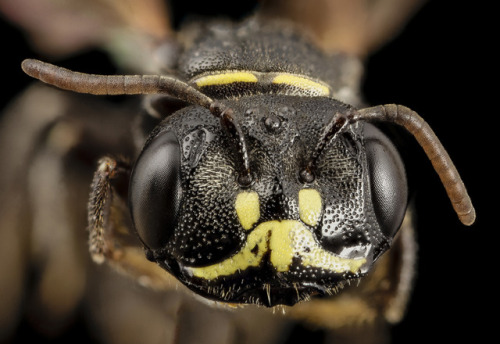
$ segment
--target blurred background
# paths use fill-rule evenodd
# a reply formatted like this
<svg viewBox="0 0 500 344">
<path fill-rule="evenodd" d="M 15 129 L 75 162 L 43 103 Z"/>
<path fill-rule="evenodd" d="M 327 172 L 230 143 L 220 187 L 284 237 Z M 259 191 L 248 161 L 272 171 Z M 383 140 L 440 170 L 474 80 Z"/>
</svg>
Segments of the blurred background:
<svg viewBox="0 0 500 344">
<path fill-rule="evenodd" d="M 481 342 L 493 337 L 493 322 L 498 305 L 498 297 L 495 285 L 498 222 L 493 222 L 493 204 L 497 203 L 499 188 L 496 163 L 498 152 L 497 130 L 498 124 L 497 96 L 498 89 L 497 54 L 492 50 L 499 42 L 492 17 L 493 7 L 488 1 L 428 1 L 409 22 L 399 36 L 373 54 L 367 61 L 363 91 L 368 104 L 398 103 L 410 107 L 427 120 L 449 152 L 467 187 L 477 212 L 477 222 L 471 227 L 465 227 L 458 220 L 436 175 L 422 153 L 415 154 L 411 173 L 418 190 L 415 196 L 417 210 L 418 262 L 417 280 L 406 318 L 393 329 L 393 342 Z M 41 56 L 29 44 L 23 31 L 0 15 L 0 29 L 3 45 L 1 59 L 4 71 L 2 79 L 4 84 L 0 98 L 0 111 L 32 81 L 18 67 L 24 58 Z M 227 15 L 238 19 L 253 9 L 254 1 L 225 2 L 216 0 L 201 2 L 186 0 L 172 3 L 173 24 L 177 26 L 188 12 L 206 15 Z M 114 67 L 104 52 L 92 50 L 66 58 L 58 64 L 89 71 L 113 73 Z M 27 324 L 22 323 L 14 342 L 18 342 L 34 336 L 38 343 L 61 343 L 78 338 L 91 341 L 84 328 L 78 321 L 61 338 L 49 339 L 33 333 Z"/>
</svg>

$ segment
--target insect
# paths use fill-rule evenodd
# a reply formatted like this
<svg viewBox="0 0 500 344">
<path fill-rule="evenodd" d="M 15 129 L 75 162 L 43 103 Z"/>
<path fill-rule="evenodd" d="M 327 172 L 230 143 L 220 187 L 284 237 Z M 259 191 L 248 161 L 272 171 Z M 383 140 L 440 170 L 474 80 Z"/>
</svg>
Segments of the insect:
<svg viewBox="0 0 500 344">
<path fill-rule="evenodd" d="M 107 158 L 101 160 L 94 179 L 89 209 L 91 252 L 97 262 L 106 259 L 127 273 L 142 278 L 151 284 L 163 284 L 166 275 L 148 265 L 137 262 L 136 246 L 129 248 L 120 239 L 122 227 L 134 228 L 146 251 L 147 258 L 157 263 L 189 288 L 205 298 L 228 303 L 252 303 L 270 307 L 300 303 L 289 311 L 292 316 L 311 317 L 308 305 L 328 305 L 329 297 L 368 273 L 374 263 L 387 250 L 398 230 L 406 210 L 405 178 L 401 161 L 385 135 L 369 123 L 374 120 L 392 121 L 410 130 L 428 153 L 437 169 L 464 224 L 473 223 L 473 209 L 456 171 L 452 168 L 448 157 L 430 130 L 415 112 L 401 107 L 356 108 L 337 100 L 344 88 L 337 84 L 334 71 L 330 81 L 306 67 L 324 72 L 326 58 L 294 31 L 282 33 L 284 26 L 272 27 L 267 32 L 264 22 L 249 21 L 235 28 L 215 27 L 205 40 L 184 56 L 187 61 L 180 73 L 191 77 L 187 81 L 165 75 L 164 77 L 101 77 L 78 74 L 30 59 L 23 64 L 24 71 L 50 84 L 80 92 L 107 94 L 156 93 L 165 97 L 151 97 L 147 103 L 149 111 L 141 117 L 142 137 L 146 144 L 133 167 L 121 159 Z M 306 51 L 304 60 L 282 65 L 278 57 L 285 53 L 278 44 L 268 42 L 287 42 L 294 52 Z M 239 57 L 234 47 L 255 45 L 278 46 L 276 50 L 254 50 L 256 58 Z M 119 205 L 129 192 L 133 225 L 127 224 L 127 213 Z M 216 45 L 221 36 L 228 41 L 234 31 L 233 45 Z M 211 58 L 215 55 L 220 61 L 228 61 L 225 54 L 232 56 L 229 66 Z M 268 54 L 264 70 L 259 57 Z M 317 303 L 309 298 L 324 297 Z M 207 50 L 209 54 L 197 61 Z"/>
</svg>

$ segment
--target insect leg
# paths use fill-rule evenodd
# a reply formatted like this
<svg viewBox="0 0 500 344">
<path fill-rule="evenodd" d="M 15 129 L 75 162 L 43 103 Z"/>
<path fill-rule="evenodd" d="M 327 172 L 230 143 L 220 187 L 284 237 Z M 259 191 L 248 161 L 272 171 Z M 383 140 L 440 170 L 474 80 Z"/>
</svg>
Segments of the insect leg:
<svg viewBox="0 0 500 344">
<path fill-rule="evenodd" d="M 128 165 L 122 161 L 118 161 L 109 157 L 104 157 L 99 162 L 98 168 L 95 172 L 91 188 L 91 193 L 88 207 L 89 239 L 89 250 L 94 261 L 98 263 L 103 263 L 106 258 L 112 258 L 115 251 L 114 247 L 110 246 L 109 242 L 106 238 L 106 228 L 108 227 L 109 207 L 112 197 L 111 186 L 112 180 L 116 178 L 121 174 L 128 174 L 130 169 Z"/>
<path fill-rule="evenodd" d="M 106 261 L 118 271 L 135 279 L 141 284 L 157 289 L 166 290 L 178 285 L 174 278 L 158 266 L 144 259 L 144 252 L 130 233 L 131 224 L 126 205 L 118 190 L 118 183 L 128 180 L 128 176 L 130 172 L 130 167 L 125 161 L 114 159 L 110 157 L 105 157 L 99 160 L 98 167 L 94 174 L 88 206 L 88 216 L 89 250 L 92 258 L 95 262 L 100 264 Z"/>
</svg>

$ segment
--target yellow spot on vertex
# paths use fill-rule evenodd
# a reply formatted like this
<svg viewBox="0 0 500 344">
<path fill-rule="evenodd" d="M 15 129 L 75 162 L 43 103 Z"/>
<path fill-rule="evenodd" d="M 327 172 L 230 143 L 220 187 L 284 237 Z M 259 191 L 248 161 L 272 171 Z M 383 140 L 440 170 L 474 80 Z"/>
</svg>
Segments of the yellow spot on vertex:
<svg viewBox="0 0 500 344">
<path fill-rule="evenodd" d="M 295 87 L 310 91 L 315 94 L 319 96 L 328 96 L 330 92 L 328 87 L 318 82 L 302 77 L 294 75 L 288 74 L 280 74 L 273 79 L 272 83 L 279 84 L 284 84 Z"/>
<path fill-rule="evenodd" d="M 249 72 L 240 72 L 237 71 L 233 72 L 226 72 L 218 74 L 202 76 L 194 81 L 198 87 L 211 86 L 221 85 L 234 83 L 241 82 L 254 83 L 258 81 L 257 77 L 253 74 Z"/>
<path fill-rule="evenodd" d="M 313 189 L 303 189 L 299 191 L 298 199 L 299 203 L 299 215 L 301 220 L 306 224 L 312 226 L 316 226 L 320 219 L 322 208 L 322 203 L 321 196 L 317 190 Z"/>
<path fill-rule="evenodd" d="M 254 224 L 259 220 L 260 216 L 260 208 L 259 197 L 256 192 L 250 191 L 252 192 L 241 192 L 237 195 L 235 203 L 235 207 L 240 223 L 243 228 L 247 230 L 251 229 Z"/>
</svg>

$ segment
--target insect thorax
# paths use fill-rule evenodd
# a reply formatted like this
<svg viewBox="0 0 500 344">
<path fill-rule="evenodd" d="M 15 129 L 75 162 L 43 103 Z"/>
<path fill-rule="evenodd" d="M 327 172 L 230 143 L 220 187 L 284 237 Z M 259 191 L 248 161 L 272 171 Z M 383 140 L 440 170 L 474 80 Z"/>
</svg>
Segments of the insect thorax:
<svg viewBox="0 0 500 344">
<path fill-rule="evenodd" d="M 200 29 L 194 36 L 192 44 L 179 58 L 178 69 L 186 79 L 203 90 L 207 95 L 217 98 L 223 98 L 254 94 L 281 94 L 315 96 L 329 96 L 355 106 L 360 105 L 359 92 L 359 85 L 363 67 L 357 58 L 340 53 L 336 54 L 325 54 L 312 44 L 305 34 L 285 23 L 263 23 L 256 19 L 251 19 L 239 24 L 215 22 Z"/>
</svg>

